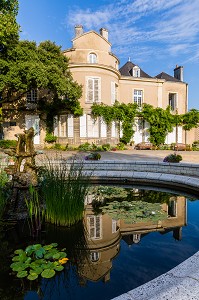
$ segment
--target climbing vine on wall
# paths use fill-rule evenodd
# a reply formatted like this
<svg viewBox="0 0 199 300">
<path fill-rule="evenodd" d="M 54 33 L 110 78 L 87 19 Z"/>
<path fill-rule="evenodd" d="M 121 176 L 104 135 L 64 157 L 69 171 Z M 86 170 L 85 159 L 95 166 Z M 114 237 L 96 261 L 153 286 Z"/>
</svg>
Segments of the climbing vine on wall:
<svg viewBox="0 0 199 300">
<path fill-rule="evenodd" d="M 174 124 L 174 117 L 175 116 L 170 113 L 170 107 L 167 107 L 165 111 L 164 109 L 157 107 L 159 108 L 154 108 L 154 107 L 148 104 L 144 104 L 142 110 L 140 114 L 143 118 L 145 120 L 149 123 L 150 126 L 148 130 L 150 134 L 149 141 L 154 144 L 153 145 L 157 146 L 164 143 L 167 135 L 170 132 L 172 132 Z"/>
<path fill-rule="evenodd" d="M 121 124 L 123 135 L 119 140 L 126 144 L 129 143 L 134 133 L 133 127 L 134 123 L 134 121 L 137 111 L 137 105 L 131 103 L 127 104 L 116 102 L 113 106 L 109 106 L 102 103 L 103 104 L 96 104 L 95 102 L 91 108 L 92 110 L 92 115 L 94 118 L 98 117 L 102 117 L 105 122 L 109 127 L 111 124 L 111 122 L 115 121 L 119 124 Z"/>
</svg>

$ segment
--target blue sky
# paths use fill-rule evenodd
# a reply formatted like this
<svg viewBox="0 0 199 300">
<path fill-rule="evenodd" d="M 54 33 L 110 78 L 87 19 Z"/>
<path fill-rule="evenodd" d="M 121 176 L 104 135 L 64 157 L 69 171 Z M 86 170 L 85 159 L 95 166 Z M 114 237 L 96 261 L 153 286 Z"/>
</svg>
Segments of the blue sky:
<svg viewBox="0 0 199 300">
<path fill-rule="evenodd" d="M 199 79 L 199 0 L 125 0 L 115 1 L 103 0 L 99 1 L 89 0 L 84 1 L 60 0 L 19 0 L 19 7 L 18 22 L 21 26 L 21 39 L 35 40 L 38 43 L 45 40 L 49 40 L 53 41 L 64 49 L 71 47 L 71 40 L 74 36 L 74 26 L 77 24 L 82 24 L 85 31 L 94 30 L 98 32 L 101 27 L 107 28 L 109 32 L 109 40 L 112 44 L 112 51 L 120 60 L 121 67 L 130 57 L 131 61 L 138 65 L 146 72 L 153 77 L 163 71 L 171 75 L 176 65 L 180 65 L 184 66 L 184 81 L 189 84 L 189 108 L 195 108 L 199 109 L 199 97 L 198 93 Z"/>
</svg>

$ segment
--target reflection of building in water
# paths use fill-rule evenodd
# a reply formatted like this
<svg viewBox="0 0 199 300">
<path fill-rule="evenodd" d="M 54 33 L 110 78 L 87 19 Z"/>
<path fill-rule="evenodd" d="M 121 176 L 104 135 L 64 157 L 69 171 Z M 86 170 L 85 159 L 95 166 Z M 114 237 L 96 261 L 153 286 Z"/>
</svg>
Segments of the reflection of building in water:
<svg viewBox="0 0 199 300">
<path fill-rule="evenodd" d="M 186 226 L 186 201 L 185 197 L 171 197 L 168 203 L 162 204 L 162 209 L 167 212 L 169 218 L 155 222 L 149 221 L 129 224 L 125 223 L 125 220 L 114 220 L 107 214 L 94 215 L 91 204 L 87 204 L 84 217 L 84 222 L 86 227 L 87 237 L 87 242 L 89 253 L 88 257 L 82 263 L 79 269 L 79 274 L 82 278 L 81 282 L 85 284 L 86 280 L 96 281 L 101 280 L 105 282 L 110 279 L 110 271 L 112 267 L 112 260 L 115 258 L 119 251 L 119 245 L 121 237 L 128 245 L 136 244 L 140 242 L 143 237 L 151 232 L 157 231 L 161 234 L 164 234 L 173 231 L 173 237 L 177 240 L 181 240 L 182 236 L 182 226 Z M 91 199 L 86 203 L 91 203 Z"/>
</svg>

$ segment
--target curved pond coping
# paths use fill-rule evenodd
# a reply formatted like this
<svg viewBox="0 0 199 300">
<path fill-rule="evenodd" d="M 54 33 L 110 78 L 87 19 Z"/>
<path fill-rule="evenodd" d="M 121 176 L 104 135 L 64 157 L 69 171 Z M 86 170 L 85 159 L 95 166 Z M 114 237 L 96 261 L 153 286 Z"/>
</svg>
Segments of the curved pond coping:
<svg viewBox="0 0 199 300">
<path fill-rule="evenodd" d="M 91 177 L 92 182 L 97 183 L 113 183 L 128 184 L 151 185 L 155 186 L 156 185 L 164 187 L 171 187 L 174 189 L 181 190 L 199 195 L 199 164 L 181 163 L 171 163 L 142 161 L 85 161 L 83 164 L 83 169 L 85 173 Z M 75 164 L 81 164 L 83 163 L 77 160 Z M 63 160 L 58 163 L 66 163 Z"/>
<path fill-rule="evenodd" d="M 85 173 L 90 175 L 93 182 L 102 183 L 112 183 L 116 182 L 128 184 L 128 183 L 133 184 L 137 183 L 142 184 L 148 184 L 162 186 L 166 186 L 187 191 L 193 192 L 199 195 L 199 164 L 179 163 L 180 164 L 157 162 L 107 161 L 86 161 L 83 166 L 83 169 Z M 199 250 L 198 252 L 168 272 L 139 287 L 117 297 L 113 300 L 164 300 L 168 299 L 179 300 L 184 300 L 199 299 Z"/>
</svg>

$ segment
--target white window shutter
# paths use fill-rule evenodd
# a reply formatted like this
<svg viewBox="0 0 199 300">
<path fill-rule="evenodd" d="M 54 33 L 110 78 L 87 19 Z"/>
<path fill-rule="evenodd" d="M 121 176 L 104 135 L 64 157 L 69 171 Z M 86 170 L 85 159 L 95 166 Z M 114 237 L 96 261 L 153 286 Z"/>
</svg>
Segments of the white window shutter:
<svg viewBox="0 0 199 300">
<path fill-rule="evenodd" d="M 80 137 L 87 137 L 86 122 L 86 114 L 84 114 L 84 115 L 80 117 Z"/>
<path fill-rule="evenodd" d="M 111 82 L 111 104 L 114 104 L 115 103 L 116 95 L 116 91 L 115 82 Z"/>
<path fill-rule="evenodd" d="M 93 79 L 91 78 L 87 78 L 86 85 L 86 102 L 88 102 L 92 103 L 93 101 L 93 91 L 94 93 L 93 88 Z"/>
<path fill-rule="evenodd" d="M 102 137 L 106 138 L 107 136 L 107 125 L 103 119 L 103 118 L 100 119 L 101 133 L 101 137 Z"/>
<path fill-rule="evenodd" d="M 67 124 L 68 125 L 67 128 L 68 137 L 71 137 L 71 139 L 74 135 L 74 122 L 73 115 L 68 115 Z"/>
<path fill-rule="evenodd" d="M 99 80 L 100 79 L 96 78 L 94 80 L 94 102 L 99 102 Z"/>
<path fill-rule="evenodd" d="M 57 136 L 58 136 L 58 116 L 55 116 L 53 120 L 53 121 L 54 135 Z"/>
</svg>

